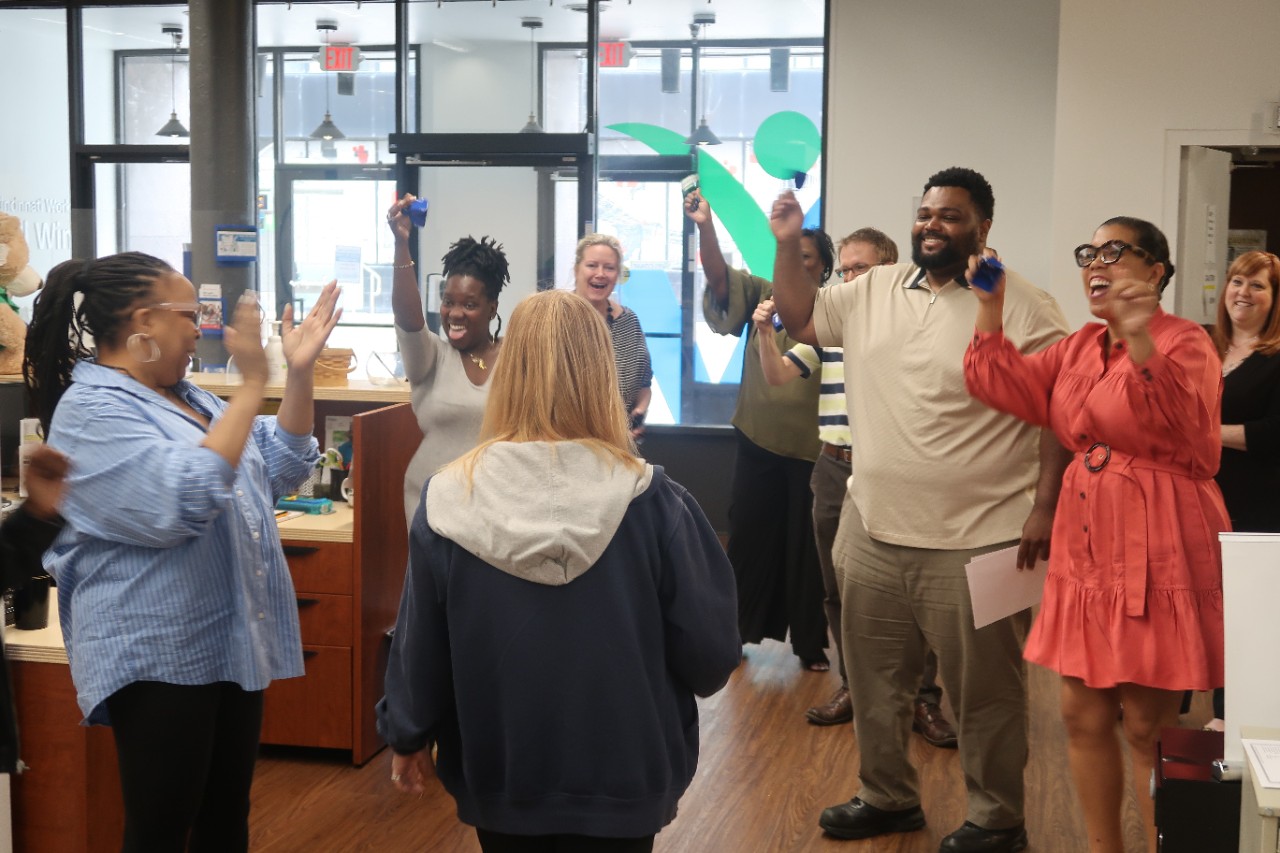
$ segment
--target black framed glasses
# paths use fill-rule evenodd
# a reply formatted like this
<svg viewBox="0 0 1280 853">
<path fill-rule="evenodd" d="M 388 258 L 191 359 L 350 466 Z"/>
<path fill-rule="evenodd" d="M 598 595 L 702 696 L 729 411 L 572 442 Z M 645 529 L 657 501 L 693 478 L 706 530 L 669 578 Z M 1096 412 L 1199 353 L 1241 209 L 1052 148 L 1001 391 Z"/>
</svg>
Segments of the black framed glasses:
<svg viewBox="0 0 1280 853">
<path fill-rule="evenodd" d="M 1121 257 L 1125 251 L 1129 251 L 1142 258 L 1149 264 L 1153 264 L 1157 261 L 1152 254 L 1141 248 L 1120 240 L 1111 240 L 1097 247 L 1090 244 L 1083 244 L 1074 249 L 1073 254 L 1077 265 L 1082 268 L 1087 267 L 1096 260 L 1100 260 L 1104 264 L 1108 265 L 1116 263 Z"/>
</svg>

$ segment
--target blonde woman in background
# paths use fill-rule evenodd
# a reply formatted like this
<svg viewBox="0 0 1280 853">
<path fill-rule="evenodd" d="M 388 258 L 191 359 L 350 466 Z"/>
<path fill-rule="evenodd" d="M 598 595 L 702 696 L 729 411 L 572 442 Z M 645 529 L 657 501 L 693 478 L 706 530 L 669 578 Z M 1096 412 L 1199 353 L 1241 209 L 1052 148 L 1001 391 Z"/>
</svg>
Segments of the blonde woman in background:
<svg viewBox="0 0 1280 853">
<path fill-rule="evenodd" d="M 582 238 L 577 245 L 575 255 L 575 292 L 591 303 L 606 321 L 613 346 L 619 389 L 629 418 L 632 435 L 637 438 L 644 432 L 644 423 L 651 400 L 652 366 L 643 331 L 636 314 L 611 298 L 622 272 L 622 249 L 618 240 L 610 235 L 592 233 Z"/>
</svg>

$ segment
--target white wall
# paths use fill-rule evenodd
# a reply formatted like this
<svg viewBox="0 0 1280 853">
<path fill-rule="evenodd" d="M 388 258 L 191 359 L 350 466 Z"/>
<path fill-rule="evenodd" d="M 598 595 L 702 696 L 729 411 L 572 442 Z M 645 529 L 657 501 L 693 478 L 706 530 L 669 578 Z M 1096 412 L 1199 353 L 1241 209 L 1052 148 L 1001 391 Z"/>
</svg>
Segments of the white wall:
<svg viewBox="0 0 1280 853">
<path fill-rule="evenodd" d="M 6 123 L 6 131 L 0 135 L 0 210 L 20 217 L 30 250 L 30 264 L 43 276 L 56 264 L 70 257 L 70 218 L 65 25 L 56 22 L 64 16 L 59 11 L 0 10 L 0 52 L 8 69 L 27 69 L 13 94 L 18 98 Z"/>
<path fill-rule="evenodd" d="M 1074 327 L 1087 319 L 1078 273 L 1068 257 L 1070 249 L 1089 239 L 1098 223 L 1114 215 L 1132 215 L 1152 220 L 1176 243 L 1178 148 L 1185 144 L 1280 145 L 1280 136 L 1261 129 L 1269 103 L 1280 98 L 1280 5 L 1271 0 L 1231 0 L 1219 4 L 1190 0 L 1061 0 L 1061 47 L 1058 58 L 1057 121 L 1052 192 L 1052 287 Z M 1173 293 L 1165 294 L 1164 306 L 1171 309 Z"/>
<path fill-rule="evenodd" d="M 901 255 L 910 257 L 909 233 L 915 203 L 928 176 L 953 164 L 982 171 L 994 188 L 996 204 L 990 242 L 1012 266 L 1041 287 L 1048 284 L 1055 96 L 1058 47 L 1058 3 L 1054 0 L 970 0 L 960 3 L 912 0 L 833 0 L 827 124 L 827 216 L 833 236 L 867 225 L 879 227 L 898 242 Z"/>
<path fill-rule="evenodd" d="M 503 244 L 510 267 L 511 281 L 500 297 L 499 310 L 505 329 L 516 303 L 536 290 L 536 177 L 533 169 L 462 167 L 425 167 L 420 170 L 420 191 L 430 202 L 430 220 L 421 235 L 420 256 L 423 276 L 440 270 L 439 259 L 457 238 L 491 236 Z M 483 41 L 477 38 L 468 41 L 472 49 L 466 54 L 424 44 L 422 114 L 427 117 L 423 132 L 515 132 L 524 126 L 529 112 L 528 45 Z"/>
</svg>

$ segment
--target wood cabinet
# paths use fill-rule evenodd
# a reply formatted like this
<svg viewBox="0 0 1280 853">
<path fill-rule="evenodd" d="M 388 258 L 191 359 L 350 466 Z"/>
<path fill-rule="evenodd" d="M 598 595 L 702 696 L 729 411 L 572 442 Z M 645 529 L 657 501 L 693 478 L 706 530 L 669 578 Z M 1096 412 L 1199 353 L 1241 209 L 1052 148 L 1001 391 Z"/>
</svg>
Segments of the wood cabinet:
<svg viewBox="0 0 1280 853">
<path fill-rule="evenodd" d="M 79 726 L 81 717 L 60 634 L 56 629 L 29 633 L 6 628 L 6 639 L 19 644 L 17 648 L 10 647 L 10 668 L 24 761 L 29 765 L 26 771 L 11 778 L 13 850 L 23 853 L 114 853 L 119 850 L 125 820 L 113 737 L 110 728 Z M 51 624 L 56 625 L 56 604 L 51 605 Z M 47 637 L 31 642 L 32 634 Z"/>
<path fill-rule="evenodd" d="M 374 705 L 380 697 L 389 646 L 388 632 L 394 624 L 407 560 L 407 541 L 402 500 L 403 472 L 422 438 L 407 403 L 352 415 L 354 509 L 343 506 L 331 516 L 311 516 L 282 523 L 279 530 L 297 594 L 306 675 L 273 683 L 266 691 L 262 743 L 350 750 L 354 764 L 363 764 L 383 746 L 375 730 Z"/>
</svg>

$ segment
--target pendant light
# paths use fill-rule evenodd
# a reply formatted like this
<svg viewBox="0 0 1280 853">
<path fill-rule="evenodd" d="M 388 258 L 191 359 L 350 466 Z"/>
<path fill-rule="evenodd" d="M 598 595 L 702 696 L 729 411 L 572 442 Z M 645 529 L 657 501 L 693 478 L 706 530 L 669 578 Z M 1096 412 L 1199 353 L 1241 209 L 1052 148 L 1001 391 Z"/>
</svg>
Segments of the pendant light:
<svg viewBox="0 0 1280 853">
<path fill-rule="evenodd" d="M 521 21 L 521 26 L 528 29 L 530 33 L 530 111 L 527 124 L 518 132 L 523 133 L 543 133 L 544 131 L 536 119 L 536 100 L 537 70 L 536 59 L 537 53 L 535 31 L 543 26 L 542 19 L 538 17 L 523 17 Z"/>
<path fill-rule="evenodd" d="M 168 122 L 156 132 L 157 136 L 172 138 L 189 138 L 189 132 L 179 120 L 176 113 L 176 56 L 179 51 L 183 33 L 182 27 L 178 25 L 167 24 L 162 26 L 162 33 L 171 37 L 173 42 L 173 51 L 170 58 L 171 74 L 171 103 L 172 107 L 171 116 Z"/>
<path fill-rule="evenodd" d="M 324 68 L 322 60 L 321 64 L 322 70 L 325 75 L 324 86 L 326 107 L 323 121 L 310 133 L 310 138 L 330 142 L 339 139 L 344 139 L 345 135 L 334 123 L 331 118 L 327 72 Z M 326 55 L 329 44 L 330 33 L 338 29 L 335 21 L 320 20 L 316 25 L 317 30 L 323 33 L 325 51 Z"/>
<path fill-rule="evenodd" d="M 690 29 L 692 39 L 693 81 L 696 103 L 698 91 L 702 91 L 702 110 L 699 125 L 693 133 L 684 140 L 686 144 L 700 146 L 722 144 L 709 127 L 706 116 L 706 100 L 704 80 L 700 74 L 701 52 L 699 41 L 700 30 L 705 41 L 705 25 L 715 22 L 715 13 L 695 13 Z"/>
</svg>

